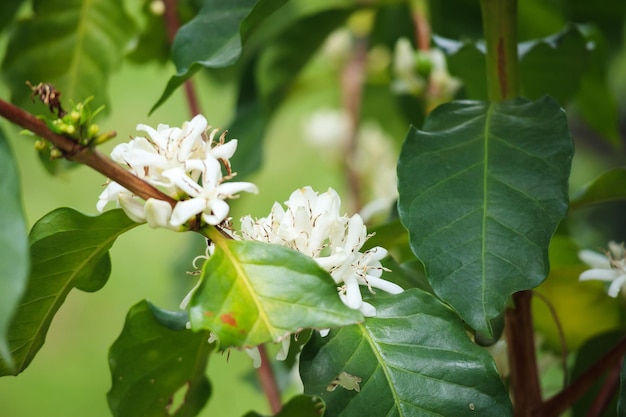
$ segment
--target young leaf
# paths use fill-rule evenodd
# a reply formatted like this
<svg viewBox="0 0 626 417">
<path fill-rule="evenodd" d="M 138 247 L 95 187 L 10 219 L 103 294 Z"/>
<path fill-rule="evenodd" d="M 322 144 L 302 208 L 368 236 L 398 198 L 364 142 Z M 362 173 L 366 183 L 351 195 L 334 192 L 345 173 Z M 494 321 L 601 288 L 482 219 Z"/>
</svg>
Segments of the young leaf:
<svg viewBox="0 0 626 417">
<path fill-rule="evenodd" d="M 400 219 L 409 231 L 411 247 L 423 264 L 435 293 L 455 308 L 472 328 L 492 337 L 490 320 L 500 315 L 510 295 L 514 292 L 535 287 L 543 281 L 548 271 L 548 244 L 553 232 L 567 210 L 567 183 L 573 150 L 565 114 L 553 100 L 545 98 L 536 102 L 519 99 L 497 103 L 464 101 L 448 103 L 434 110 L 426 120 L 423 131 L 411 129 L 401 151 L 398 166 Z"/>
<path fill-rule="evenodd" d="M 163 326 L 155 317 L 155 313 L 162 316 L 172 314 L 156 308 L 145 300 L 130 308 L 121 334 L 111 347 L 109 358 L 112 377 L 112 387 L 107 396 L 111 410 L 116 417 L 135 416 L 150 417 L 173 416 L 195 416 L 203 408 L 210 396 L 211 388 L 205 372 L 209 356 L 216 346 L 208 343 L 209 331 L 195 332 L 185 328 L 176 330 Z"/>
<path fill-rule="evenodd" d="M 318 397 L 314 397 L 303 395 L 298 395 L 289 400 L 283 407 L 279 413 L 273 416 L 276 417 L 320 417 L 324 415 L 325 407 L 323 401 Z M 244 417 L 263 417 L 262 415 L 255 412 L 249 412 L 244 415 Z"/>
<path fill-rule="evenodd" d="M 336 285 L 328 273 L 324 271 L 309 257 L 283 247 L 256 242 L 246 242 L 222 239 L 215 242 L 217 246 L 215 252 L 203 266 L 201 284 L 192 296 L 190 304 L 190 318 L 192 330 L 207 329 L 215 333 L 222 349 L 230 347 L 254 346 L 271 341 L 275 342 L 303 328 L 328 328 L 351 324 L 363 320 L 360 311 L 350 309 L 341 302 L 337 293 Z"/>
<path fill-rule="evenodd" d="M 166 101 L 173 91 L 181 85 L 202 67 L 211 68 L 219 68 L 234 64 L 240 57 L 242 50 L 242 44 L 248 34 L 268 16 L 284 4 L 286 0 L 232 0 L 227 2 L 219 0 L 204 0 L 197 16 L 180 28 L 175 37 L 172 47 L 172 59 L 176 66 L 177 74 L 170 79 L 165 90 L 150 112 L 153 111 Z"/>
<path fill-rule="evenodd" d="M 2 130 L 0 130 L 0 248 L 0 268 L 1 272 L 0 277 L 0 361 L 6 363 L 9 368 L 14 367 L 7 337 L 11 320 L 23 294 L 27 282 L 29 265 L 28 239 L 26 222 L 24 216 L 21 201 L 21 195 L 17 168 L 14 162 L 12 153 Z"/>
<path fill-rule="evenodd" d="M 31 272 L 26 290 L 9 329 L 9 342 L 16 365 L 15 369 L 10 369 L 4 364 L 0 363 L 0 375 L 16 375 L 25 369 L 43 344 L 52 319 L 64 301 L 67 295 L 74 287 L 87 292 L 94 292 L 103 287 L 109 276 L 111 267 L 108 251 L 118 236 L 136 226 L 121 210 L 113 210 L 96 217 L 86 216 L 72 209 L 60 208 L 49 213 L 36 223 L 30 233 Z"/>
<path fill-rule="evenodd" d="M 626 190 L 623 186 L 626 180 L 626 168 L 615 168 L 604 173 L 589 184 L 584 187 L 580 190 L 572 197 L 571 208 L 574 209 L 590 205 L 619 200 L 626 200 Z"/>
<path fill-rule="evenodd" d="M 300 369 L 306 394 L 319 396 L 325 401 L 329 416 L 415 416 L 419 415 L 462 416 L 473 415 L 503 417 L 512 415 L 510 400 L 491 357 L 487 352 L 470 341 L 458 316 L 432 295 L 415 288 L 394 296 L 379 294 L 367 299 L 377 310 L 377 317 L 367 318 L 363 323 L 331 331 L 327 338 L 315 334 L 302 352 Z M 344 384 L 334 385 L 342 373 L 344 379 L 351 376 L 355 385 Z"/>
<path fill-rule="evenodd" d="M 93 0 L 87 1 L 41 0 L 33 3 L 34 15 L 18 23 L 11 35 L 2 67 L 2 76 L 11 90 L 12 101 L 24 106 L 32 106 L 29 99 L 30 91 L 24 82 L 28 80 L 33 83 L 46 82 L 53 83 L 62 94 L 62 99 L 80 101 L 94 95 L 93 107 L 96 108 L 107 101 L 107 85 L 109 74 L 120 64 L 126 48 L 129 44 L 135 30 L 135 24 L 126 12 L 123 0 Z M 38 113 L 43 113 L 41 105 L 37 105 Z"/>
</svg>

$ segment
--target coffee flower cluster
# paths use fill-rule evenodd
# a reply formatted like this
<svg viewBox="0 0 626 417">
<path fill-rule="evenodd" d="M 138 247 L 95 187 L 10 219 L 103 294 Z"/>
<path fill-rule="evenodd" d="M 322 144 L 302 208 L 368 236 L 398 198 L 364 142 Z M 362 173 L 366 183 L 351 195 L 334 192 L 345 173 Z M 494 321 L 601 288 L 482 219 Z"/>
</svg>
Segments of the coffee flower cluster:
<svg viewBox="0 0 626 417">
<path fill-rule="evenodd" d="M 388 253 L 383 247 L 375 247 L 363 252 L 360 251 L 368 238 L 366 227 L 358 213 L 350 217 L 340 215 L 340 198 L 333 188 L 319 195 L 309 186 L 294 191 L 286 203 L 286 210 L 280 204 L 275 203 L 268 217 L 254 220 L 249 216 L 242 218 L 241 232 L 244 239 L 265 242 L 289 247 L 311 257 L 324 269 L 329 272 L 337 285 L 340 298 L 348 307 L 359 310 L 366 316 L 376 316 L 376 309 L 361 298 L 360 285 L 365 286 L 371 291 L 376 288 L 395 295 L 403 291 L 400 286 L 380 278 L 385 269 L 380 262 Z"/>
<path fill-rule="evenodd" d="M 234 175 L 231 170 L 230 159 L 237 149 L 237 140 L 224 141 L 224 133 L 215 141 L 218 129 L 214 129 L 207 135 L 207 131 L 210 127 L 203 116 L 197 115 L 191 121 L 185 122 L 181 128 L 160 124 L 156 129 L 139 123 L 137 130 L 145 132 L 146 136 L 135 137 L 130 142 L 117 145 L 111 153 L 111 159 L 126 167 L 134 174 L 179 202 L 174 207 L 164 201 L 151 198 L 145 201 L 117 183 L 111 181 L 99 197 L 97 208 L 101 213 L 108 202 L 116 202 L 133 221 L 146 222 L 152 227 L 163 227 L 177 230 L 184 229 L 183 225 L 193 217 L 200 216 L 203 222 L 210 225 L 218 225 L 228 217 L 229 205 L 225 200 L 243 191 L 257 193 L 257 188 L 254 184 L 246 182 L 228 182 Z"/>
<path fill-rule="evenodd" d="M 617 296 L 626 283 L 626 253 L 623 242 L 621 245 L 611 240 L 608 245 L 608 250 L 605 255 L 589 250 L 583 250 L 579 252 L 579 258 L 593 268 L 582 273 L 579 278 L 581 281 L 592 280 L 598 280 L 610 283 L 608 289 L 608 295 L 612 297 L 617 297 Z"/>
</svg>

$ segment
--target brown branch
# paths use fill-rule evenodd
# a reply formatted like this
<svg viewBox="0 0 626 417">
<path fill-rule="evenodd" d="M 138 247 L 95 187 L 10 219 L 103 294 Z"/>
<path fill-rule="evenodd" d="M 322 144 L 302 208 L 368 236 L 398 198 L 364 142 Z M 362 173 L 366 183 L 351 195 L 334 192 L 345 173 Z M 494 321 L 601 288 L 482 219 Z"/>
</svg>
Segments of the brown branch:
<svg viewBox="0 0 626 417">
<path fill-rule="evenodd" d="M 279 388 L 278 388 L 270 362 L 264 345 L 259 345 L 258 348 L 261 359 L 261 365 L 257 372 L 260 382 L 270 406 L 272 414 L 276 414 L 282 409 L 282 405 Z"/>
<path fill-rule="evenodd" d="M 164 10 L 164 20 L 169 44 L 172 45 L 176 34 L 180 26 L 180 24 L 177 13 L 177 0 L 164 0 L 165 9 Z M 184 89 L 187 102 L 192 117 L 201 113 L 198 99 L 191 79 L 187 79 L 184 83 Z"/>
<path fill-rule="evenodd" d="M 347 186 L 349 198 L 349 212 L 358 212 L 362 207 L 363 201 L 360 176 L 357 164 L 358 137 L 358 133 L 361 111 L 361 102 L 367 55 L 368 40 L 366 36 L 357 36 L 355 39 L 355 46 L 346 65 L 343 69 L 341 76 L 341 86 L 343 107 L 348 117 L 348 139 L 345 148 L 345 155 L 344 164 L 346 172 Z"/>
<path fill-rule="evenodd" d="M 621 360 L 620 365 L 610 370 L 598 394 L 594 400 L 592 405 L 588 411 L 585 417 L 599 417 L 603 416 L 610 405 L 613 397 L 617 391 L 620 383 L 620 376 Z"/>
<path fill-rule="evenodd" d="M 528 291 L 521 291 L 513 295 L 514 309 L 506 310 L 506 335 L 510 372 L 510 382 L 516 417 L 534 416 L 536 412 L 541 406 L 542 399 L 535 353 L 534 334 L 531 311 L 531 303 L 532 293 Z"/>
<path fill-rule="evenodd" d="M 52 132 L 43 121 L 20 108 L 0 99 L 0 115 L 11 122 L 24 128 L 49 141 L 60 150 L 67 159 L 87 165 L 111 179 L 145 200 L 152 198 L 163 200 L 174 206 L 176 201 L 117 164 L 96 149 L 88 146 L 81 145 L 70 138 Z"/>
<path fill-rule="evenodd" d="M 586 392 L 597 380 L 602 374 L 615 368 L 620 362 L 626 352 L 626 335 L 608 352 L 575 381 L 561 392 L 545 402 L 541 408 L 541 417 L 556 417 L 565 411 Z"/>
</svg>

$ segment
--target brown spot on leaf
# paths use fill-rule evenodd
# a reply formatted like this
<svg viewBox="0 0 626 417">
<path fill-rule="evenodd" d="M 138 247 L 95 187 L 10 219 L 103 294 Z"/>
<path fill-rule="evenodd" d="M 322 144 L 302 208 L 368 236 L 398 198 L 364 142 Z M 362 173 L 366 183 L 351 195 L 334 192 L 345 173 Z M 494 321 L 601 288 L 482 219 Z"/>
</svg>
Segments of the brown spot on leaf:
<svg viewBox="0 0 626 417">
<path fill-rule="evenodd" d="M 220 315 L 220 319 L 224 324 L 229 325 L 233 327 L 237 327 L 237 322 L 235 318 L 232 314 L 233 313 L 229 313 L 225 314 Z"/>
</svg>

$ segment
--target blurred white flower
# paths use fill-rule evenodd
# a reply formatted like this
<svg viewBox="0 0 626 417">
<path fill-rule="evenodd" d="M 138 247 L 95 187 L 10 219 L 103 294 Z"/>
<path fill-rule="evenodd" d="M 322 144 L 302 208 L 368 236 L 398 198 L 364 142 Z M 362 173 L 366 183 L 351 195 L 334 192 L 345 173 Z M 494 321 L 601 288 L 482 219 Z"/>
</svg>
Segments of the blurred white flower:
<svg viewBox="0 0 626 417">
<path fill-rule="evenodd" d="M 604 255 L 590 250 L 583 250 L 579 252 L 579 258 L 593 268 L 583 272 L 578 279 L 582 281 L 589 280 L 598 280 L 610 283 L 608 291 L 608 295 L 612 297 L 616 297 L 626 282 L 626 259 L 624 245 L 611 241 L 608 245 L 609 250 Z"/>
<path fill-rule="evenodd" d="M 100 194 L 97 208 L 101 213 L 108 202 L 114 202 L 125 211 L 130 218 L 137 222 L 146 222 L 152 227 L 162 227 L 178 230 L 192 217 L 199 215 L 206 224 L 217 225 L 227 218 L 230 206 L 223 200 L 235 197 L 237 193 L 244 191 L 256 193 L 258 188 L 253 184 L 246 182 L 228 182 L 234 175 L 231 170 L 230 160 L 237 148 L 237 140 L 224 142 L 225 134 L 221 135 L 218 142 L 214 140 L 218 129 L 213 129 L 207 136 L 206 131 L 210 127 L 203 115 L 197 115 L 191 121 L 185 122 L 181 128 L 160 124 L 155 129 L 147 125 L 139 124 L 136 129 L 146 133 L 147 137 L 135 137 L 129 143 L 119 144 L 113 149 L 111 156 L 114 161 L 128 168 L 130 172 L 137 176 L 179 202 L 172 208 L 167 202 L 153 199 L 145 201 L 115 182 L 110 182 L 105 190 Z M 223 167 L 227 175 L 221 172 Z"/>
<path fill-rule="evenodd" d="M 375 308 L 362 300 L 359 286 L 366 286 L 373 293 L 373 287 L 389 293 L 395 294 L 403 291 L 400 286 L 380 278 L 385 269 L 380 262 L 388 253 L 383 247 L 376 247 L 364 252 L 359 252 L 369 237 L 362 219 L 357 213 L 350 217 L 339 215 L 341 201 L 338 195 L 332 188 L 325 193 L 318 194 L 310 187 L 304 187 L 293 192 L 286 204 L 286 210 L 280 204 L 275 203 L 269 216 L 254 221 L 249 215 L 242 218 L 241 232 L 244 239 L 279 244 L 296 250 L 311 257 L 324 269 L 329 272 L 337 285 L 341 300 L 350 308 L 359 310 L 366 316 L 375 316 Z"/>
</svg>

